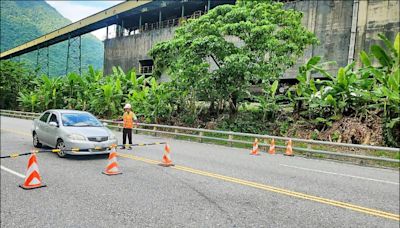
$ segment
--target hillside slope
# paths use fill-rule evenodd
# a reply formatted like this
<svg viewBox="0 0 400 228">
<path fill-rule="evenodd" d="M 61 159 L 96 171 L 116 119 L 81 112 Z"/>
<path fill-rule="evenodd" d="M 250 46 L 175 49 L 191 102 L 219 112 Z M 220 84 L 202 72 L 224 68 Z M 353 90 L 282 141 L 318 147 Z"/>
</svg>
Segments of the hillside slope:
<svg viewBox="0 0 400 228">
<path fill-rule="evenodd" d="M 0 34 L 1 40 L 0 47 L 2 52 L 9 49 L 17 46 L 59 28 L 71 23 L 71 21 L 65 18 L 52 7 L 42 0 L 36 1 L 0 1 L 1 11 L 1 30 Z M 102 69 L 103 65 L 103 56 L 104 48 L 102 42 L 91 34 L 82 35 L 82 66 L 85 71 L 88 65 L 92 65 L 97 69 Z M 67 42 L 63 42 L 58 44 L 51 46 L 49 50 L 50 54 L 50 75 L 52 76 L 65 74 L 67 50 Z M 22 56 L 21 60 L 26 62 L 33 67 L 36 65 L 36 51 Z M 41 51 L 42 56 L 46 56 L 45 51 Z M 40 60 L 45 61 L 45 57 Z"/>
</svg>

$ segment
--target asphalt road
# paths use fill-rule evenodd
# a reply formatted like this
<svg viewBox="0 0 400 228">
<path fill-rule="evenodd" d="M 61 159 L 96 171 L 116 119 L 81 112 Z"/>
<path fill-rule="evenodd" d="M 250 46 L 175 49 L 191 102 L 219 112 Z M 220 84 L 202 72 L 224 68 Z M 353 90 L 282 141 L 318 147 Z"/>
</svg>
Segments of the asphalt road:
<svg viewBox="0 0 400 228">
<path fill-rule="evenodd" d="M 23 182 L 28 156 L 6 159 L 1 159 L 1 227 L 399 227 L 399 171 L 365 167 L 334 162 L 276 155 L 249 156 L 249 150 L 140 135 L 134 135 L 134 143 L 167 141 L 171 149 L 171 157 L 176 166 L 167 168 L 158 166 L 157 162 L 161 160 L 163 149 L 161 145 L 134 148 L 134 150 L 119 150 L 118 161 L 123 174 L 115 176 L 108 176 L 101 174 L 107 163 L 107 156 L 87 156 L 62 159 L 53 153 L 38 153 L 38 162 L 41 175 L 47 187 L 28 191 L 17 187 Z M 1 156 L 17 152 L 28 152 L 33 149 L 30 135 L 31 121 L 5 117 L 1 117 Z M 116 135 L 121 138 L 119 131 Z"/>
</svg>

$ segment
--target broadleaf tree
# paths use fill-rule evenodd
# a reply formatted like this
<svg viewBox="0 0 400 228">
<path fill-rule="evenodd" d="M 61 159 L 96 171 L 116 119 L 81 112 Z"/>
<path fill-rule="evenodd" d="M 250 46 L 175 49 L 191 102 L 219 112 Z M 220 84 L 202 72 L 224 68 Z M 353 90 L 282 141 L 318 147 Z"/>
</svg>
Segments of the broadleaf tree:
<svg viewBox="0 0 400 228">
<path fill-rule="evenodd" d="M 301 23 L 303 13 L 291 9 L 287 11 L 282 3 L 266 0 L 258 1 L 240 0 L 234 5 L 220 5 L 198 19 L 187 21 L 184 25 L 177 29 L 172 40 L 161 42 L 157 44 L 151 49 L 150 54 L 154 60 L 156 70 L 155 75 L 161 75 L 164 71 L 170 76 L 177 89 L 188 92 L 187 98 L 209 102 L 209 110 L 211 114 L 228 108 L 230 114 L 236 114 L 241 102 L 250 97 L 250 87 L 255 84 L 269 84 L 281 76 L 286 70 L 294 65 L 298 57 L 302 55 L 306 47 L 317 42 L 315 35 L 307 30 Z"/>
</svg>

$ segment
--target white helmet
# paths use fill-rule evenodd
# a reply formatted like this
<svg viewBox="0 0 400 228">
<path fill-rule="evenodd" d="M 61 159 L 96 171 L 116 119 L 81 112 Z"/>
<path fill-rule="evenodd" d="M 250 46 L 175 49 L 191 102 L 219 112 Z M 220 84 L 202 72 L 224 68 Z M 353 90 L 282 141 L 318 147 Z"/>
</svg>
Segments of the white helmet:
<svg viewBox="0 0 400 228">
<path fill-rule="evenodd" d="M 126 105 L 125 103 L 124 109 L 131 109 L 131 106 L 128 102 Z"/>
</svg>

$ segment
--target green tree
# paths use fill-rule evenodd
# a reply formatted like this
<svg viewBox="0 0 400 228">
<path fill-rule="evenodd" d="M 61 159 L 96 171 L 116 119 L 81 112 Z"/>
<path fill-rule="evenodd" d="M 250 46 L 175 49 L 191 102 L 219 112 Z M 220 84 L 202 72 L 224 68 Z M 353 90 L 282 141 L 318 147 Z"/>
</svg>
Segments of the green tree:
<svg viewBox="0 0 400 228">
<path fill-rule="evenodd" d="M 209 113 L 213 113 L 216 106 L 225 109 L 227 103 L 230 114 L 236 114 L 239 106 L 244 99 L 249 97 L 251 85 L 257 83 L 271 83 L 285 72 L 289 68 L 295 64 L 297 58 L 302 55 L 306 46 L 317 42 L 316 37 L 301 24 L 302 13 L 294 10 L 285 10 L 282 3 L 265 0 L 261 1 L 246 1 L 237 1 L 236 5 L 223 5 L 215 8 L 207 14 L 196 20 L 190 20 L 177 30 L 172 40 L 159 43 L 153 47 L 150 53 L 154 60 L 158 75 L 165 71 L 169 74 L 179 89 L 187 93 L 186 98 L 193 101 L 187 106 L 192 107 L 196 98 L 210 103 Z"/>
<path fill-rule="evenodd" d="M 1 93 L 0 100 L 0 107 L 3 109 L 17 109 L 17 104 L 18 94 L 27 90 L 34 90 L 34 83 L 32 82 L 35 76 L 33 72 L 28 70 L 25 66 L 24 63 L 20 63 L 11 61 L 0 61 L 0 70 L 1 74 L 0 83 L 0 89 Z"/>
</svg>

